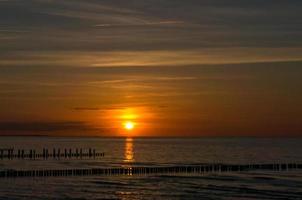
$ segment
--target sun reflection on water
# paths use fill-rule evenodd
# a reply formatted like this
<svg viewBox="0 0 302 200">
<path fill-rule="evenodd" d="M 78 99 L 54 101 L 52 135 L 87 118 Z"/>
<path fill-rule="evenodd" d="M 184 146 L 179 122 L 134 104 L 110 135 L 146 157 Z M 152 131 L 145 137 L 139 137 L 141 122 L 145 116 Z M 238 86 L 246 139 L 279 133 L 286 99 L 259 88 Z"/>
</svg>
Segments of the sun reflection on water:
<svg viewBox="0 0 302 200">
<path fill-rule="evenodd" d="M 134 149 L 133 151 L 134 147 L 133 140 L 132 138 L 126 138 L 125 143 L 125 148 L 124 161 L 130 163 L 128 162 L 133 162 L 134 160 Z"/>
</svg>

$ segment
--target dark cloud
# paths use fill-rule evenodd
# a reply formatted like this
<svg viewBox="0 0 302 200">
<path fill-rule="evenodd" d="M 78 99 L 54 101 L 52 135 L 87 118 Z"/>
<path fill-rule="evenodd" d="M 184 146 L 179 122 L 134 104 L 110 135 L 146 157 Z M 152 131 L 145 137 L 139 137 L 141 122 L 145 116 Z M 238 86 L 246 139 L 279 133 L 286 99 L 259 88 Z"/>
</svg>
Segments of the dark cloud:
<svg viewBox="0 0 302 200">
<path fill-rule="evenodd" d="M 100 108 L 94 107 L 77 107 L 73 108 L 73 110 L 78 111 L 95 111 L 100 110 Z"/>
<path fill-rule="evenodd" d="M 83 122 L 70 121 L 58 122 L 17 122 L 11 121 L 13 122 L 0 122 L 0 132 L 44 132 L 65 131 L 82 131 L 93 130 L 93 127 L 90 126 Z"/>
<path fill-rule="evenodd" d="M 125 1 L 113 0 L 107 1 L 81 0 L 65 1 L 55 0 L 51 1 L 39 0 L 17 1 L 0 1 L 0 39 L 1 43 L 0 52 L 17 51 L 44 51 L 49 50 L 92 51 L 140 50 L 183 49 L 230 47 L 302 47 L 302 41 L 301 37 L 302 31 L 302 14 L 300 10 L 302 4 L 301 0 L 291 0 L 285 1 L 277 0 L 255 1 L 237 0 L 232 2 L 225 0 L 210 0 L 202 1 L 198 0 L 180 1 L 171 0 Z"/>
</svg>

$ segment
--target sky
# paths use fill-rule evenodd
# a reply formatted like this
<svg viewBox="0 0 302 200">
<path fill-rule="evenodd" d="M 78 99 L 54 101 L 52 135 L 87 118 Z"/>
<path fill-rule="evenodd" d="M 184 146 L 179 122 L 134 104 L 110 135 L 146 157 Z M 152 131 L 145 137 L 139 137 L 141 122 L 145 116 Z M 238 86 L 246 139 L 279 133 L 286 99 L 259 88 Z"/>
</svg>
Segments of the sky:
<svg viewBox="0 0 302 200">
<path fill-rule="evenodd" d="M 120 0 L 0 0 L 0 135 L 98 136 L 112 137 L 129 136 L 168 137 L 215 136 L 302 136 L 302 0 Z M 124 125 L 130 122 L 135 127 L 131 130 L 126 130 Z"/>
</svg>

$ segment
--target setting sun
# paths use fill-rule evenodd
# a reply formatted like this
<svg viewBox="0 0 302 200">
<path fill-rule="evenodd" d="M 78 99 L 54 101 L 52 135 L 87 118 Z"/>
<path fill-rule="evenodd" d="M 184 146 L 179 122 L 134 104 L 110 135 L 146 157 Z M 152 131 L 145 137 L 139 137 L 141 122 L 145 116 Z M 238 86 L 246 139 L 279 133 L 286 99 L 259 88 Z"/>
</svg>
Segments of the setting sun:
<svg viewBox="0 0 302 200">
<path fill-rule="evenodd" d="M 124 128 L 128 130 L 132 130 L 134 127 L 134 123 L 132 122 L 127 122 L 124 124 Z"/>
</svg>

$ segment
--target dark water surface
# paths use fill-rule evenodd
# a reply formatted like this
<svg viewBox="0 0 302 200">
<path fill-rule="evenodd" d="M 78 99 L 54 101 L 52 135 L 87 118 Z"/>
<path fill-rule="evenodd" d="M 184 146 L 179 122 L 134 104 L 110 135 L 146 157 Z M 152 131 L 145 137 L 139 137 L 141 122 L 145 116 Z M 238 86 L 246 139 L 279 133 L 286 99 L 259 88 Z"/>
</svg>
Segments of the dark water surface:
<svg viewBox="0 0 302 200">
<path fill-rule="evenodd" d="M 0 199 L 124 199 L 302 199 L 302 171 L 273 172 L 263 171 L 256 172 L 220 173 L 203 175 L 193 174 L 126 176 L 102 176 L 80 177 L 16 178 L 0 179 Z M 0 169 L 44 169 L 79 168 L 125 166 L 152 166 L 175 165 L 184 165 L 200 163 L 221 163 L 240 164 L 259 163 L 302 162 L 302 139 L 293 138 L 289 139 L 282 138 L 278 139 L 234 138 L 184 138 L 165 139 L 157 138 L 147 139 L 80 138 L 27 137 L 2 137 L 0 141 L 0 148 L 10 147 L 27 149 L 34 148 L 41 152 L 43 148 L 62 148 L 95 148 L 100 152 L 105 152 L 105 157 L 95 160 L 82 160 L 72 159 L 62 160 L 50 159 L 46 161 L 40 160 L 31 161 L 27 160 L 0 160 Z"/>
</svg>

